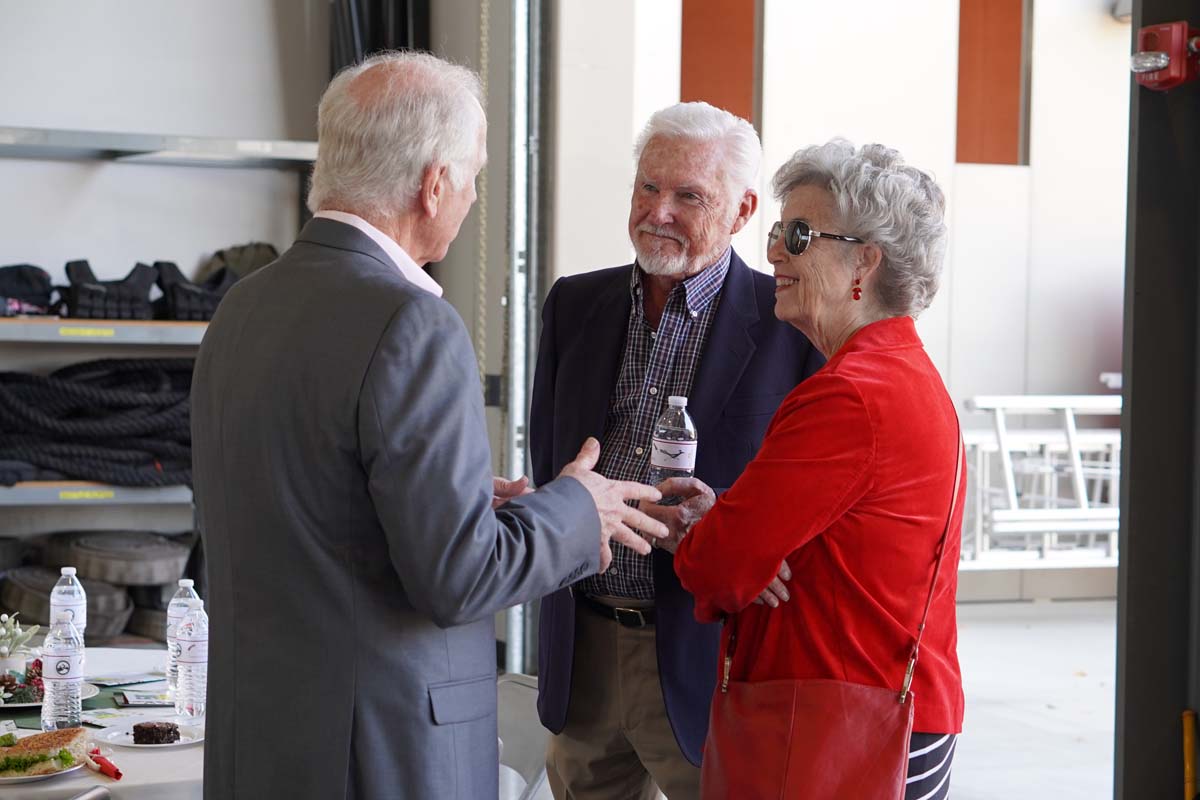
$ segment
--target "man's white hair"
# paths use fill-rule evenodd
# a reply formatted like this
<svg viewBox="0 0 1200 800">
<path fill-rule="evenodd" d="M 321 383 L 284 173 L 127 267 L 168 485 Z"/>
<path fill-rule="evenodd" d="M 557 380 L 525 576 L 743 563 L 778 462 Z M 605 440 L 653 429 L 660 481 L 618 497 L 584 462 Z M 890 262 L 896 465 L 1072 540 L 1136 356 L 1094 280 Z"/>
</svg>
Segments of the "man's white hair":
<svg viewBox="0 0 1200 800">
<path fill-rule="evenodd" d="M 762 157 L 762 149 L 758 135 L 749 122 L 729 112 L 699 101 L 676 104 L 657 111 L 650 118 L 637 139 L 634 151 L 635 166 L 639 161 L 646 146 L 653 137 L 679 138 L 702 142 L 718 142 L 724 145 L 723 169 L 731 196 L 736 203 L 746 190 L 757 190 L 757 179 Z"/>
<path fill-rule="evenodd" d="M 314 213 L 325 206 L 366 214 L 390 214 L 408 206 L 418 194 L 423 173 L 430 164 L 446 164 L 451 185 L 457 189 L 473 178 L 479 155 L 482 97 L 480 80 L 475 72 L 423 52 L 393 51 L 381 53 L 340 71 L 332 80 L 321 98 L 318 114 L 318 152 L 306 205 Z M 357 92 L 352 85 L 356 77 L 375 67 L 385 69 L 383 91 Z"/>
</svg>

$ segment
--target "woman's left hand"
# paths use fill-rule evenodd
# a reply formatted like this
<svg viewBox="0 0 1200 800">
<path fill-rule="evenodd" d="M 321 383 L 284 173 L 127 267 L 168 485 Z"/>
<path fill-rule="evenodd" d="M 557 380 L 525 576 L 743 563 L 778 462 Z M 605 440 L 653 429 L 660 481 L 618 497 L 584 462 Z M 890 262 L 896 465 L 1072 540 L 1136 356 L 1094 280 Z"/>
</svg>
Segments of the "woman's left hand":
<svg viewBox="0 0 1200 800">
<path fill-rule="evenodd" d="M 783 583 L 789 581 L 793 576 L 785 560 L 781 565 L 776 578 L 772 580 L 768 587 L 752 602 L 760 605 L 764 604 L 776 609 L 781 603 L 787 602 L 791 597 Z"/>
</svg>

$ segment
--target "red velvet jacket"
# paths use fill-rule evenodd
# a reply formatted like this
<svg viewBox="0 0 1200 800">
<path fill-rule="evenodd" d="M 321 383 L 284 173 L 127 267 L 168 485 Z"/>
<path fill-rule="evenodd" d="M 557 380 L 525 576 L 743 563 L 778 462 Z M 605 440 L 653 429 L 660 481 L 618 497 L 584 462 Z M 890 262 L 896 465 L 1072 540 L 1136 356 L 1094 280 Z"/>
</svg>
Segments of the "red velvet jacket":
<svg viewBox="0 0 1200 800">
<path fill-rule="evenodd" d="M 674 565 L 684 587 L 696 597 L 696 618 L 707 622 L 735 614 L 738 636 L 731 675 L 734 680 L 758 681 L 785 678 L 831 678 L 899 689 L 932 577 L 935 551 L 949 508 L 960 438 L 953 405 L 908 316 L 875 322 L 859 330 L 822 369 L 791 392 L 777 411 L 755 460 L 679 546 Z M 958 660 L 955 603 L 966 476 L 963 481 L 913 683 L 915 731 L 952 734 L 961 731 L 963 698 Z M 774 577 L 786 557 L 794 576 L 787 586 L 792 599 L 777 609 L 751 603 Z"/>
</svg>

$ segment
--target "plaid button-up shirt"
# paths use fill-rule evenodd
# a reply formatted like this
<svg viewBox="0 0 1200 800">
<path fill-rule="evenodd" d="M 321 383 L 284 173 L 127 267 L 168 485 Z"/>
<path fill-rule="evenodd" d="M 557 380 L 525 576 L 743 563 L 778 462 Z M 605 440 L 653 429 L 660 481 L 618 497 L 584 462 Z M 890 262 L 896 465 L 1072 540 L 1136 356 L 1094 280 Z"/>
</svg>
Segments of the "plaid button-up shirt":
<svg viewBox="0 0 1200 800">
<path fill-rule="evenodd" d="M 609 479 L 647 482 L 650 465 L 650 441 L 654 425 L 672 395 L 690 396 L 695 369 L 711 328 L 731 258 L 730 248 L 712 265 L 672 288 L 656 331 L 645 317 L 641 267 L 633 268 L 630 287 L 632 297 L 623 360 L 609 406 L 597 471 Z M 643 556 L 613 541 L 613 562 L 607 573 L 583 579 L 578 586 L 586 593 L 647 600 L 655 598 L 651 556 Z"/>
</svg>

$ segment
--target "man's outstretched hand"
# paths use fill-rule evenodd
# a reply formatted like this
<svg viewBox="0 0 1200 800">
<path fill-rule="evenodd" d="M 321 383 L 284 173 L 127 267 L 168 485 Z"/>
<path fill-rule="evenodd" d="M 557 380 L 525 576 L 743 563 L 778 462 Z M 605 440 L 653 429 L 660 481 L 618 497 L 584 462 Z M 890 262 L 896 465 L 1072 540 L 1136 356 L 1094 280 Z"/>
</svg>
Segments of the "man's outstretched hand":
<svg viewBox="0 0 1200 800">
<path fill-rule="evenodd" d="M 610 540 L 616 541 L 643 555 L 650 554 L 651 548 L 648 539 L 661 539 L 668 536 L 667 526 L 632 506 L 626 501 L 640 501 L 657 502 L 662 496 L 657 489 L 637 482 L 610 480 L 593 471 L 601 453 L 599 443 L 594 437 L 588 437 L 575 460 L 562 469 L 558 477 L 571 477 L 579 481 L 592 496 L 601 522 L 600 553 L 600 574 L 608 569 L 612 559 Z"/>
</svg>

